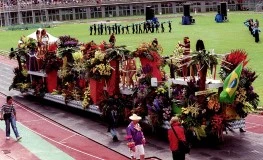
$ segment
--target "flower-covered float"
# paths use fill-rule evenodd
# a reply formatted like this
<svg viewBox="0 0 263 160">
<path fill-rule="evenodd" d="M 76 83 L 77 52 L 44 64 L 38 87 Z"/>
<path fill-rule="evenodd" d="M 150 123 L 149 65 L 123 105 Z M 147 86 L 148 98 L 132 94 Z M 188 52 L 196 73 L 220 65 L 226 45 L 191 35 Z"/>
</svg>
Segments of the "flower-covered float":
<svg viewBox="0 0 263 160">
<path fill-rule="evenodd" d="M 242 50 L 234 50 L 225 55 L 219 55 L 203 50 L 194 51 L 189 55 L 184 55 L 184 47 L 177 45 L 172 55 L 164 57 L 162 48 L 156 39 L 149 43 L 142 43 L 138 48 L 133 51 L 127 50 L 125 46 L 113 46 L 104 41 L 98 44 L 93 41 L 86 43 L 80 43 L 77 39 L 70 36 L 61 36 L 56 43 L 57 48 L 45 51 L 44 56 L 39 59 L 38 55 L 39 49 L 37 46 L 38 42 L 32 38 L 22 37 L 20 45 L 9 54 L 11 58 L 15 57 L 19 63 L 18 67 L 14 69 L 15 76 L 9 89 L 14 89 L 73 107 L 98 114 L 103 115 L 114 105 L 118 106 L 118 111 L 120 116 L 120 120 L 127 121 L 129 117 L 133 112 L 143 117 L 145 123 L 149 124 L 153 130 L 160 128 L 169 128 L 169 120 L 174 115 L 178 115 L 187 131 L 193 135 L 199 140 L 202 140 L 212 136 L 221 139 L 226 128 L 237 128 L 236 121 L 238 123 L 257 107 L 259 100 L 258 95 L 254 92 L 252 84 L 257 77 L 256 73 L 245 66 L 248 62 L 246 52 Z M 221 80 L 216 80 L 216 67 L 221 62 L 219 73 Z M 165 67 L 167 64 L 170 69 L 170 76 L 166 71 Z"/>
</svg>

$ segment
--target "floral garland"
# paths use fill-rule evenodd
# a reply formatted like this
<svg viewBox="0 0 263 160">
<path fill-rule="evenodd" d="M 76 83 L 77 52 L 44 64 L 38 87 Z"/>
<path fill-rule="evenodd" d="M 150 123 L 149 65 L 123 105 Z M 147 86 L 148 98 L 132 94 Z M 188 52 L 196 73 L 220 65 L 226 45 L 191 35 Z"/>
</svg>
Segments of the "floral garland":
<svg viewBox="0 0 263 160">
<path fill-rule="evenodd" d="M 85 90 L 84 95 L 84 97 L 82 103 L 83 109 L 86 109 L 90 103 L 91 101 L 90 94 L 90 90 L 88 86 Z"/>
</svg>

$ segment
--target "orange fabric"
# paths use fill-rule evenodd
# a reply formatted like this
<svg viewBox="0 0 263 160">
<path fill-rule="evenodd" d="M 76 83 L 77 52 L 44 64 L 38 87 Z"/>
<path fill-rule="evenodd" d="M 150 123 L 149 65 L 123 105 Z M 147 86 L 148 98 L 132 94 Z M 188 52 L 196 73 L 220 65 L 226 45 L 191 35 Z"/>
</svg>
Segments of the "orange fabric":
<svg viewBox="0 0 263 160">
<path fill-rule="evenodd" d="M 168 138 L 170 145 L 170 149 L 171 151 L 175 151 L 178 150 L 178 142 L 179 142 L 172 129 L 173 128 L 170 128 L 168 131 Z M 179 139 L 183 141 L 187 141 L 186 140 L 184 132 L 184 128 L 179 124 L 181 123 L 175 122 L 177 123 L 173 123 L 172 126 L 176 132 Z"/>
</svg>

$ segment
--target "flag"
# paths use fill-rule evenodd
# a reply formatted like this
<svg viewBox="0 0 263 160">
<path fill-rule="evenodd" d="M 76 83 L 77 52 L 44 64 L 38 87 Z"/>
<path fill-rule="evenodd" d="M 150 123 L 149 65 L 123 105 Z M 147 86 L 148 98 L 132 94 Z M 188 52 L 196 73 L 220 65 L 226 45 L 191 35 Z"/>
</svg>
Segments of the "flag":
<svg viewBox="0 0 263 160">
<path fill-rule="evenodd" d="M 236 92 L 239 82 L 242 69 L 243 65 L 243 63 L 240 63 L 227 77 L 224 82 L 223 86 L 223 90 L 220 94 L 220 102 L 229 103 L 233 103 L 235 96 Z"/>
</svg>

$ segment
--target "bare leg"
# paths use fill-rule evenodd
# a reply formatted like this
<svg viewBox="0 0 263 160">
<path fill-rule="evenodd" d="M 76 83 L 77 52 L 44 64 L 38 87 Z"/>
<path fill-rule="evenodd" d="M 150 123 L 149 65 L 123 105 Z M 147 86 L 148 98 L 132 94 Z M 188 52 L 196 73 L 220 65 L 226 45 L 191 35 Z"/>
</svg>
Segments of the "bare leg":
<svg viewBox="0 0 263 160">
<path fill-rule="evenodd" d="M 134 71 L 130 71 L 128 76 L 129 82 L 128 86 L 129 85 L 132 89 L 134 86 L 134 84 L 133 77 L 136 72 Z"/>
<path fill-rule="evenodd" d="M 140 155 L 140 160 L 145 160 L 145 156 L 144 155 Z"/>
</svg>

